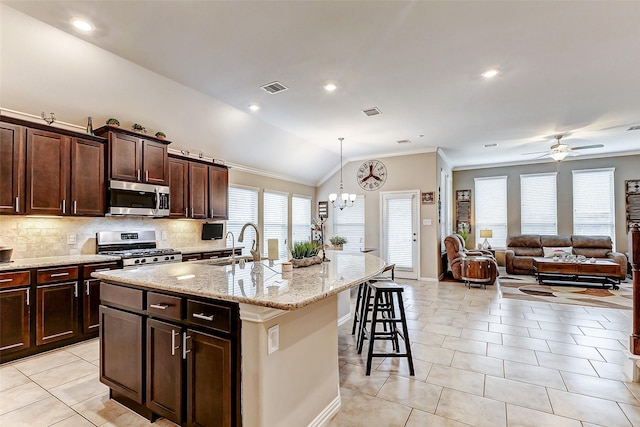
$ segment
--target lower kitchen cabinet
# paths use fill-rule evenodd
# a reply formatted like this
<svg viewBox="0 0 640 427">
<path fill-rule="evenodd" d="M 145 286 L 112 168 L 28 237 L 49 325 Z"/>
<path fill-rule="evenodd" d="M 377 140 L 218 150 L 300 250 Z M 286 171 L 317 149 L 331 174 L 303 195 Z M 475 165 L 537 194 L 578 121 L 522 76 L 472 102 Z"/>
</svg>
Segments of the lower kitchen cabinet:
<svg viewBox="0 0 640 427">
<path fill-rule="evenodd" d="M 157 291 L 148 291 L 102 282 L 102 299 L 100 309 L 101 365 L 100 380 L 111 388 L 111 397 L 151 420 L 161 416 L 179 424 L 190 426 L 241 426 L 239 385 L 240 381 L 239 362 L 239 316 L 237 304 L 195 300 L 191 297 L 165 294 Z"/>
<path fill-rule="evenodd" d="M 115 262 L 105 263 L 85 265 L 83 267 L 84 288 L 83 293 L 83 306 L 82 327 L 85 334 L 96 332 L 98 331 L 99 323 L 100 288 L 100 279 L 91 278 L 91 273 L 96 272 L 117 269 L 119 265 Z"/>
<path fill-rule="evenodd" d="M 139 404 L 144 404 L 143 339 L 144 341 L 144 318 L 140 315 L 100 305 L 100 380 L 112 389 Z"/>
<path fill-rule="evenodd" d="M 72 338 L 77 334 L 77 307 L 78 281 L 63 283 L 37 286 L 36 345 L 40 345 L 52 342 Z"/>
<path fill-rule="evenodd" d="M 147 323 L 147 393 L 146 406 L 155 413 L 177 423 L 181 422 L 182 418 L 183 370 L 183 359 L 185 355 L 183 347 L 186 333 L 181 327 L 157 320 L 149 319 Z"/>
<path fill-rule="evenodd" d="M 15 289 L 0 290 L 0 324 L 2 325 L 0 335 L 0 351 L 5 352 L 9 352 L 28 349 L 30 346 L 30 287 L 23 287 Z"/>
<path fill-rule="evenodd" d="M 187 356 L 187 424 L 191 426 L 205 426 L 210 425 L 232 427 L 232 392 L 231 341 L 226 339 L 209 334 L 192 330 L 188 330 L 187 334 L 190 338 L 190 347 Z"/>
</svg>

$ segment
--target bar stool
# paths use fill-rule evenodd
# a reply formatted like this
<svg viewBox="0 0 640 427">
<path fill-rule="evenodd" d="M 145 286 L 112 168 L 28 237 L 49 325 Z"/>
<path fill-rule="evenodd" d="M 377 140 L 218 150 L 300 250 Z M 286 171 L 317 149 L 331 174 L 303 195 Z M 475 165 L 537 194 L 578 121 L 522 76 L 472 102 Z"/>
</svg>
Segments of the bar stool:
<svg viewBox="0 0 640 427">
<path fill-rule="evenodd" d="M 404 289 L 394 282 L 388 281 L 368 283 L 362 303 L 362 314 L 357 346 L 358 353 L 361 353 L 364 339 L 369 339 L 366 370 L 366 376 L 370 375 L 372 359 L 374 357 L 407 357 L 411 376 L 415 375 L 402 295 Z M 384 340 L 391 341 L 394 353 L 374 353 L 375 340 Z M 404 341 L 405 353 L 400 353 L 399 342 L 399 336 Z M 371 315 L 370 330 L 366 330 L 370 311 Z M 376 330 L 379 323 L 383 325 L 383 331 Z M 373 304 L 364 303 L 373 297 Z M 396 317 L 396 304 L 400 315 Z M 397 325 L 401 325 L 401 330 Z"/>
<path fill-rule="evenodd" d="M 361 314 L 362 308 L 361 306 L 364 295 L 365 289 L 367 282 L 361 282 L 358 288 L 355 307 L 354 312 L 351 335 L 355 335 L 356 328 L 362 317 Z M 388 264 L 381 273 L 384 273 L 391 270 L 391 281 L 395 280 L 394 279 L 394 274 L 395 264 Z M 372 278 L 369 281 L 389 280 L 386 276 L 376 276 Z"/>
</svg>

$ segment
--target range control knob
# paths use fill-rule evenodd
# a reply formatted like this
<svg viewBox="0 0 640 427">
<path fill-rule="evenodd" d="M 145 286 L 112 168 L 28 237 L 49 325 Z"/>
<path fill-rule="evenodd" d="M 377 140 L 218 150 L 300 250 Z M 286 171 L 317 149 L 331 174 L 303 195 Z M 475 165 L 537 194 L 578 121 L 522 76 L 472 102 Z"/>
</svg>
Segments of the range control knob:
<svg viewBox="0 0 640 427">
<path fill-rule="evenodd" d="M 146 259 L 142 259 L 141 262 L 142 263 L 146 263 Z"/>
</svg>

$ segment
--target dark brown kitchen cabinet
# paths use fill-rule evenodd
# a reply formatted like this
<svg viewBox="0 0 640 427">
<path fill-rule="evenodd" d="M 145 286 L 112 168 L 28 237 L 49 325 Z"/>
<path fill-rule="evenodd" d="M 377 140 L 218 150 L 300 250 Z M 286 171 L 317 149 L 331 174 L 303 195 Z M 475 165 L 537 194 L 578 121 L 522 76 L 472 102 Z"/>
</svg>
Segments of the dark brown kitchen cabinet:
<svg viewBox="0 0 640 427">
<path fill-rule="evenodd" d="M 87 334 L 98 331 L 99 323 L 100 288 L 100 280 L 91 277 L 91 273 L 110 270 L 119 268 L 115 261 L 110 263 L 92 264 L 83 266 L 83 282 L 84 286 L 83 293 L 83 308 L 82 323 L 83 333 Z"/>
<path fill-rule="evenodd" d="M 226 167 L 217 165 L 209 165 L 209 218 L 216 219 L 228 219 L 228 170 Z"/>
<path fill-rule="evenodd" d="M 188 214 L 189 194 L 188 195 L 189 185 L 189 163 L 187 160 L 169 157 L 169 176 L 170 198 L 170 217 L 177 218 L 186 218 Z"/>
<path fill-rule="evenodd" d="M 62 215 L 68 213 L 70 208 L 70 201 L 68 185 L 70 154 L 69 156 L 70 138 L 66 135 L 34 129 L 27 129 L 27 138 L 26 153 L 27 157 L 26 170 L 26 214 Z"/>
<path fill-rule="evenodd" d="M 95 130 L 95 134 L 108 138 L 109 151 L 108 162 L 108 175 L 109 179 L 133 182 L 143 182 L 152 184 L 167 185 L 169 181 L 169 167 L 167 146 L 170 142 L 115 127 L 105 126 Z"/>
<path fill-rule="evenodd" d="M 36 344 L 41 345 L 75 337 L 78 331 L 77 311 L 78 307 L 78 266 L 71 266 L 37 270 L 36 304 Z"/>
<path fill-rule="evenodd" d="M 70 213 L 74 215 L 100 216 L 105 214 L 106 189 L 105 178 L 105 147 L 104 143 L 78 138 L 71 138 L 70 201 L 71 199 Z"/>
<path fill-rule="evenodd" d="M 100 380 L 114 391 L 139 404 L 144 404 L 144 373 L 143 368 L 144 318 L 140 315 L 101 305 L 99 310 L 100 316 Z"/>
<path fill-rule="evenodd" d="M 4 353 L 13 352 L 30 348 L 30 271 L 20 271 L 22 272 L 0 273 L 0 352 Z"/>
<path fill-rule="evenodd" d="M 187 354 L 183 352 L 184 330 L 179 326 L 150 318 L 147 322 L 147 361 L 146 406 L 155 413 L 179 424 L 181 423 L 182 414 L 183 357 Z"/>
<path fill-rule="evenodd" d="M 169 179 L 170 192 L 171 196 L 170 201 L 170 216 L 176 218 L 187 218 L 206 219 L 208 214 L 209 205 L 208 176 L 208 168 L 207 164 L 193 161 L 178 157 L 170 156 L 169 159 L 170 168 Z"/>
<path fill-rule="evenodd" d="M 210 425 L 230 427 L 232 423 L 232 392 L 231 341 L 210 334 L 188 329 L 187 334 L 190 338 L 190 346 L 187 355 L 187 424 L 193 426 L 201 426 Z"/>
<path fill-rule="evenodd" d="M 0 123 L 0 213 L 13 214 L 25 213 L 25 142 L 24 138 L 25 130 L 23 126 L 15 125 L 7 123 Z"/>
</svg>

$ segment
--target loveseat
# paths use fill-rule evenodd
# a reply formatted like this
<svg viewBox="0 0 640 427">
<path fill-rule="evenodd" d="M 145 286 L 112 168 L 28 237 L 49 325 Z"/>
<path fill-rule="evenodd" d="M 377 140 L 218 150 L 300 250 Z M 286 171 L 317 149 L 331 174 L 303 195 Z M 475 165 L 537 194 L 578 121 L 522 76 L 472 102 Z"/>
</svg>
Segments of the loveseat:
<svg viewBox="0 0 640 427">
<path fill-rule="evenodd" d="M 533 274 L 533 257 L 552 257 L 559 252 L 567 252 L 574 255 L 582 255 L 588 258 L 595 258 L 608 259 L 619 264 L 621 270 L 620 279 L 625 279 L 627 274 L 627 260 L 625 254 L 612 251 L 612 242 L 609 236 L 563 235 L 540 235 L 522 234 L 508 236 L 506 242 L 505 260 L 507 274 Z"/>
</svg>

